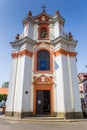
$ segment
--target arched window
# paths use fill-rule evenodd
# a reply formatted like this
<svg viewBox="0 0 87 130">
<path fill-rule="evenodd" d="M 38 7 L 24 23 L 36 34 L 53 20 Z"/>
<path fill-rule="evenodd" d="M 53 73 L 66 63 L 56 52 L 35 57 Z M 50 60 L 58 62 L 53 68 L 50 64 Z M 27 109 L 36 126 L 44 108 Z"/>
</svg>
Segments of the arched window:
<svg viewBox="0 0 87 130">
<path fill-rule="evenodd" d="M 45 50 L 42 50 L 38 52 L 37 55 L 37 70 L 42 70 L 40 71 L 46 70 L 50 70 L 50 56 L 49 52 Z"/>
<path fill-rule="evenodd" d="M 47 38 L 47 29 L 43 27 L 43 28 L 40 29 L 40 38 Z"/>
</svg>

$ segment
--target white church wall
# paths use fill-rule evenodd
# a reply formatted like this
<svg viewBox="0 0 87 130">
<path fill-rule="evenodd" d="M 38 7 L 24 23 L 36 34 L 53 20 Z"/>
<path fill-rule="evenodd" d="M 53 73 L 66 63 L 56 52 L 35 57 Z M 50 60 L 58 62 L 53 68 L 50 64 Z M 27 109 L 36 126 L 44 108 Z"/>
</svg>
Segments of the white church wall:
<svg viewBox="0 0 87 130">
<path fill-rule="evenodd" d="M 76 64 L 75 58 L 72 58 L 71 56 L 70 60 L 71 58 L 70 63 L 71 72 L 72 76 L 71 74 L 72 81 L 70 79 L 70 74 L 68 62 L 67 56 L 61 55 L 57 57 L 56 56 L 55 60 L 58 66 L 58 67 L 55 73 L 56 74 L 56 78 L 55 80 L 56 84 L 55 88 L 56 86 L 56 92 L 54 88 L 54 90 L 56 97 L 55 95 L 54 103 L 56 103 L 55 110 L 57 110 L 57 112 L 73 112 L 75 109 L 75 112 L 80 111 L 81 113 L 81 104 L 79 96 L 79 90 L 78 83 L 76 75 L 77 75 Z M 71 81 L 72 82 L 72 86 L 71 83 Z M 74 71 L 73 69 L 74 67 Z M 74 105 L 75 103 L 75 107 Z M 72 87 L 72 90 L 71 88 Z"/>
<path fill-rule="evenodd" d="M 31 97 L 33 93 L 31 89 L 32 87 L 32 80 L 31 82 L 32 74 L 32 58 L 27 56 L 25 56 L 25 63 L 24 67 L 25 65 L 24 69 L 24 73 L 23 77 L 24 75 L 23 80 L 23 91 L 22 95 L 23 93 L 22 100 L 22 111 L 28 112 L 32 111 L 31 108 Z M 26 106 L 25 104 L 26 101 Z"/>
<path fill-rule="evenodd" d="M 62 83 L 64 83 L 63 79 L 63 75 L 62 64 L 62 56 L 60 55 L 61 56 L 57 56 L 55 59 L 55 61 L 58 67 L 56 70 L 55 74 L 56 76 L 55 82 L 56 88 L 56 94 L 55 92 L 56 98 L 55 102 L 56 104 L 56 112 L 65 112 L 65 108 L 64 99 L 64 84 Z"/>
<path fill-rule="evenodd" d="M 70 77 L 69 72 L 69 68 L 67 58 L 67 56 L 62 55 L 63 63 L 62 61 L 63 65 L 63 68 L 62 66 L 63 72 L 63 76 L 64 90 L 64 94 L 65 108 L 65 112 L 72 112 L 71 99 L 70 85 L 70 80 L 68 79 L 70 79 L 69 75 Z"/>
<path fill-rule="evenodd" d="M 28 36 L 29 23 L 28 23 L 24 25 L 24 31 L 22 35 L 20 36 Z"/>
<path fill-rule="evenodd" d="M 65 50 L 67 50 L 71 52 L 75 52 L 75 49 L 73 44 L 66 44 L 68 43 L 59 42 L 59 43 L 55 45 L 55 50 L 59 50 L 57 49 L 61 48 Z"/>
<path fill-rule="evenodd" d="M 81 108 L 81 104 L 80 97 L 79 88 L 77 76 L 77 71 L 76 58 L 74 57 L 72 57 L 70 58 L 71 66 L 72 80 L 73 92 L 74 96 L 74 100 L 75 112 L 81 112 L 82 111 Z"/>
<path fill-rule="evenodd" d="M 17 62 L 18 62 L 17 68 L 16 79 L 15 91 L 14 96 L 14 100 L 13 105 L 14 103 L 14 109 L 13 109 L 16 113 L 16 111 L 19 112 L 24 111 L 28 111 L 29 113 L 31 104 L 30 100 L 31 94 L 31 66 L 32 60 L 31 58 L 26 56 L 21 56 L 23 57 L 19 57 Z M 25 103 L 26 101 L 26 105 L 24 105 Z"/>
<path fill-rule="evenodd" d="M 32 43 L 31 45 L 28 41 L 25 45 L 25 48 L 24 49 L 28 48 L 26 49 L 29 50 L 31 53 L 33 50 Z"/>
<path fill-rule="evenodd" d="M 55 37 L 54 29 L 54 25 L 52 24 L 50 24 L 49 28 L 50 26 L 50 33 L 49 31 L 50 35 L 49 33 L 50 40 L 53 40 Z"/>
<path fill-rule="evenodd" d="M 22 57 L 18 57 L 18 63 L 17 68 L 16 81 L 15 91 L 14 100 L 14 111 L 21 112 L 22 106 L 21 108 L 22 104 L 22 100 L 23 86 L 23 79 L 24 65 L 24 56 Z"/>
<path fill-rule="evenodd" d="M 29 38 L 33 39 L 34 27 L 34 25 L 33 24 L 29 22 L 29 27 L 28 34 Z"/>
<path fill-rule="evenodd" d="M 72 112 L 76 111 L 74 112 L 80 111 L 81 113 L 81 108 L 79 94 L 79 90 L 77 78 L 76 62 L 75 56 L 74 58 L 72 57 L 67 58 L 69 57 L 67 56 L 63 56 L 63 72 L 64 86 L 64 92 L 65 106 L 65 111 L 68 112 Z"/>
<path fill-rule="evenodd" d="M 60 35 L 63 36 L 64 34 L 64 28 L 62 24 L 59 24 Z"/>
<path fill-rule="evenodd" d="M 59 35 L 60 37 L 60 31 L 59 26 L 59 22 L 58 21 L 54 23 L 54 31 L 55 37 L 56 39 Z"/>
<path fill-rule="evenodd" d="M 38 32 L 37 34 L 38 30 L 38 25 L 36 24 L 35 23 L 34 27 L 33 40 L 37 40 L 38 38 Z"/>
<path fill-rule="evenodd" d="M 12 111 L 13 109 L 14 103 L 13 105 L 14 99 L 15 90 L 14 92 L 16 84 L 16 80 L 17 66 L 17 61 L 18 63 L 17 59 L 12 59 L 11 69 L 10 76 L 9 88 L 7 101 L 6 104 L 6 111 Z"/>
</svg>

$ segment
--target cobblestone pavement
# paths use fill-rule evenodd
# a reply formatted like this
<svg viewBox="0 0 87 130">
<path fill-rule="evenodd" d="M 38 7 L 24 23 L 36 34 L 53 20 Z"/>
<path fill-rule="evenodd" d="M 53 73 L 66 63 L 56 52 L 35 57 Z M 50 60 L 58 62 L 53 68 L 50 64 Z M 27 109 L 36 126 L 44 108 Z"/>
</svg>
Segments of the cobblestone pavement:
<svg viewBox="0 0 87 130">
<path fill-rule="evenodd" d="M 0 130 L 87 130 L 87 120 L 83 121 L 81 121 L 77 122 L 79 121 L 74 122 L 76 121 L 72 122 L 71 121 L 69 122 L 43 122 L 45 121 L 41 122 L 35 122 L 28 120 L 27 121 L 23 120 L 18 121 L 14 120 L 1 119 L 0 117 Z"/>
</svg>

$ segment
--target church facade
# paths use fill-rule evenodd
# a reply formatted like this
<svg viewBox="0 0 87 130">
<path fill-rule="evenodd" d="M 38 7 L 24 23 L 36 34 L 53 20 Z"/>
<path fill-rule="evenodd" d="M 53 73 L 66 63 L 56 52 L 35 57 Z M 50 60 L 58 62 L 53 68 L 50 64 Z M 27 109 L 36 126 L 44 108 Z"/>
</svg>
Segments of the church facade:
<svg viewBox="0 0 87 130">
<path fill-rule="evenodd" d="M 72 34 L 71 33 L 67 34 L 64 32 L 64 26 L 65 20 L 60 14 L 57 10 L 54 16 L 48 15 L 44 9 L 41 13 L 36 16 L 32 16 L 32 12 L 30 10 L 27 16 L 23 21 L 24 30 L 22 34 L 21 35 L 17 34 L 15 41 L 11 42 L 11 45 L 13 49 L 12 54 L 12 60 L 11 71 L 8 96 L 6 107 L 6 113 L 4 113 L 8 116 L 20 117 L 39 116 L 55 116 L 61 118 L 81 118 L 82 116 L 81 104 L 80 100 L 78 82 L 77 78 L 76 55 L 75 49 L 77 42 L 78 41 L 73 40 Z"/>
</svg>

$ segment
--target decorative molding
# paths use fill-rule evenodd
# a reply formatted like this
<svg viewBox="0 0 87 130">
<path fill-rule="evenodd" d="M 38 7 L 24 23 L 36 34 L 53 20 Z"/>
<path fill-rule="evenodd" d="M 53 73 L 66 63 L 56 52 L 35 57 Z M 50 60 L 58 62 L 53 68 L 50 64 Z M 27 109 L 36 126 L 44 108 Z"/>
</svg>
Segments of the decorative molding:
<svg viewBox="0 0 87 130">
<path fill-rule="evenodd" d="M 64 21 L 59 21 L 60 24 L 64 26 Z"/>
<path fill-rule="evenodd" d="M 37 72 L 42 73 L 53 73 L 53 51 L 46 48 L 41 48 L 34 51 L 34 68 L 33 72 L 35 73 L 39 73 Z M 46 70 L 42 71 L 41 70 L 37 70 L 37 53 L 42 50 L 45 50 L 49 52 L 50 56 L 50 70 Z"/>
<path fill-rule="evenodd" d="M 63 37 L 64 36 L 60 36 L 58 37 L 53 40 L 51 40 L 52 45 L 54 45 L 54 46 L 58 44 L 58 43 L 62 43 L 71 45 L 75 48 L 77 44 L 78 41 L 74 40 L 70 40 Z"/>
<path fill-rule="evenodd" d="M 53 77 L 51 76 L 48 77 L 44 75 L 42 75 L 39 77 L 34 76 L 33 79 L 33 85 L 44 85 L 42 84 L 46 85 L 50 85 L 54 84 L 53 79 Z"/>
<path fill-rule="evenodd" d="M 31 57 L 32 57 L 33 53 L 26 49 L 18 52 L 13 52 L 11 56 L 13 57 L 11 58 L 18 58 L 20 55 L 21 57 L 25 55 Z"/>
<path fill-rule="evenodd" d="M 53 77 L 51 76 L 48 77 L 44 75 L 39 76 L 41 77 L 37 77 L 35 76 L 33 77 L 34 81 L 33 80 L 34 90 L 34 97 L 33 108 L 34 112 L 33 110 L 34 114 L 36 114 L 36 97 L 37 95 L 36 96 L 37 90 L 41 90 L 43 90 L 41 91 L 48 90 L 50 91 L 50 115 L 53 115 L 53 83 L 54 85 L 53 81 Z"/>
<path fill-rule="evenodd" d="M 37 24 L 39 25 L 38 32 L 38 40 L 49 40 L 49 25 L 47 24 Z M 46 28 L 47 32 L 47 37 L 45 38 L 41 38 L 40 36 L 40 32 L 42 28 Z"/>
<path fill-rule="evenodd" d="M 63 49 L 60 49 L 55 52 L 54 53 L 55 56 L 62 55 L 60 54 L 67 56 L 67 54 L 71 57 L 76 57 L 77 53 L 75 52 L 73 52 L 67 51 Z"/>
<path fill-rule="evenodd" d="M 10 42 L 10 43 L 13 48 L 17 46 L 19 46 L 25 43 L 27 43 L 31 45 L 33 47 L 34 44 L 35 46 L 36 41 L 33 40 L 27 36 L 23 37 L 21 40 L 19 36 L 19 40 L 14 40 L 16 41 Z"/>
<path fill-rule="evenodd" d="M 49 18 L 47 14 L 43 12 L 38 18 L 39 18 L 39 22 L 48 22 Z M 44 19 L 41 18 L 44 17 Z"/>
<path fill-rule="evenodd" d="M 52 45 L 51 44 L 50 42 L 36 42 L 36 45 L 40 45 L 40 44 L 44 43 L 48 45 Z"/>
</svg>

